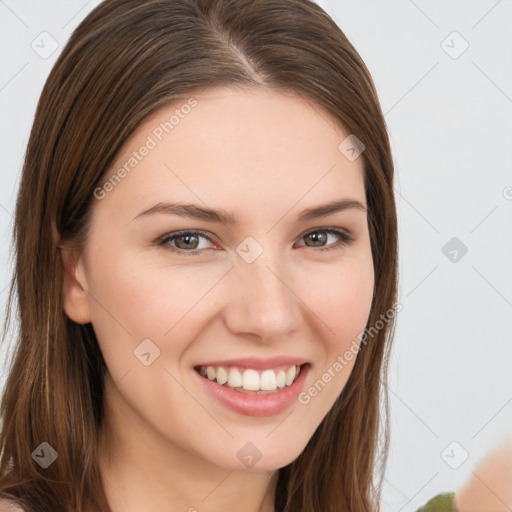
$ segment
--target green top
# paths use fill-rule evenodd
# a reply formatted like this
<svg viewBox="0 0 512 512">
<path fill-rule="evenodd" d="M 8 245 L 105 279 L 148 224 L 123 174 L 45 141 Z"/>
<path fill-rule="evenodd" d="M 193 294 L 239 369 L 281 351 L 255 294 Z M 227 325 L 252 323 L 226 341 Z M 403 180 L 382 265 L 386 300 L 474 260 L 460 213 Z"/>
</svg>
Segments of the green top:
<svg viewBox="0 0 512 512">
<path fill-rule="evenodd" d="M 450 493 L 446 493 L 440 494 L 436 496 L 427 502 L 424 506 L 420 508 L 417 512 L 457 512 L 454 501 L 455 492 Z"/>
</svg>

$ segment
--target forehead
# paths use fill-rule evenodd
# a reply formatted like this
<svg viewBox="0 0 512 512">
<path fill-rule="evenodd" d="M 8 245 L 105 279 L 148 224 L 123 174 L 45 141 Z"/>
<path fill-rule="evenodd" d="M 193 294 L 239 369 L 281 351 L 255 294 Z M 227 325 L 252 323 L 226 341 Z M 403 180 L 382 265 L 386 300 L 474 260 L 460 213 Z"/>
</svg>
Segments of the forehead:
<svg viewBox="0 0 512 512">
<path fill-rule="evenodd" d="M 124 168 L 123 178 L 112 188 L 107 197 L 110 203 L 145 201 L 150 197 L 163 200 L 174 199 L 177 194 L 181 200 L 203 200 L 207 203 L 242 201 L 252 202 L 262 207 L 284 200 L 296 202 L 306 195 L 313 201 L 316 196 L 323 199 L 329 194 L 335 199 L 348 194 L 364 201 L 363 166 L 361 158 L 351 161 L 338 149 L 347 134 L 324 108 L 296 95 L 282 93 L 262 88 L 215 88 L 182 99 L 157 109 L 142 122 L 121 149 L 106 176 L 111 176 Z"/>
</svg>

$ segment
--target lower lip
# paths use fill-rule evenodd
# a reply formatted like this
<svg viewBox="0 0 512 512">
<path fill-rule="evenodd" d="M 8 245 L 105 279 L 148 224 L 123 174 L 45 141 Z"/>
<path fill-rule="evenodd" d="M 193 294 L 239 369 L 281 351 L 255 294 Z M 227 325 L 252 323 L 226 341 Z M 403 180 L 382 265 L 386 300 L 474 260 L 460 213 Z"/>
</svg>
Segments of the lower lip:
<svg viewBox="0 0 512 512">
<path fill-rule="evenodd" d="M 302 365 L 299 375 L 291 385 L 269 394 L 249 394 L 237 391 L 231 388 L 217 384 L 217 382 L 204 377 L 194 370 L 193 371 L 201 381 L 207 390 L 220 402 L 235 412 L 243 415 L 265 417 L 276 415 L 284 411 L 292 405 L 298 398 L 309 370 L 310 364 Z"/>
</svg>

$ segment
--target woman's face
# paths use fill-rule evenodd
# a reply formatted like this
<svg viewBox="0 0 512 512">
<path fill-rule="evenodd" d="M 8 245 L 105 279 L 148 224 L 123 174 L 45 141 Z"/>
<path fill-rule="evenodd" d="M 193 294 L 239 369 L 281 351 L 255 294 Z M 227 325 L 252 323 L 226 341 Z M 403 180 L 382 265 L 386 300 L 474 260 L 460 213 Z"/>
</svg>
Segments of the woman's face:
<svg viewBox="0 0 512 512">
<path fill-rule="evenodd" d="M 66 313 L 76 321 L 92 323 L 108 368 L 105 408 L 119 439 L 148 439 L 163 452 L 182 453 L 228 469 L 275 469 L 289 463 L 298 456 L 345 386 L 356 359 L 343 354 L 355 351 L 369 315 L 374 283 L 373 266 L 367 219 L 362 159 L 347 150 L 347 134 L 339 130 L 325 111 L 299 98 L 261 89 L 235 89 L 219 88 L 159 109 L 143 122 L 117 156 L 106 178 L 110 184 L 95 190 L 90 236 L 75 274 L 82 287 L 68 288 L 65 303 Z M 354 201 L 345 208 L 321 208 L 340 201 Z M 292 367 L 306 363 L 294 380 Z M 211 367 L 202 377 L 199 366 Z"/>
</svg>

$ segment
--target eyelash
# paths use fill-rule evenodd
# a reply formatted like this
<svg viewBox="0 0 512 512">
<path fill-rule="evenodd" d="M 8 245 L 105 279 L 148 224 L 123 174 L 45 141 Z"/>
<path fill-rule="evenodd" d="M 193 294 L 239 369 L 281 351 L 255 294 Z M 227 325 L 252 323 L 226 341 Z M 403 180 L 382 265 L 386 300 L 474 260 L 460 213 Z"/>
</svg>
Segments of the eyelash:
<svg viewBox="0 0 512 512">
<path fill-rule="evenodd" d="M 192 231 L 180 231 L 167 234 L 157 240 L 157 245 L 176 253 L 191 256 L 199 255 L 205 250 L 203 249 L 199 250 L 187 251 L 168 245 L 168 242 L 178 237 L 186 235 L 193 235 L 205 238 L 212 243 L 214 243 L 209 236 L 200 231 L 190 230 Z M 306 233 L 299 238 L 302 239 L 311 234 L 320 232 L 324 233 L 337 235 L 340 239 L 339 241 L 324 247 L 309 247 L 321 252 L 337 249 L 340 249 L 350 244 L 355 240 L 352 236 L 345 232 L 338 229 L 328 228 L 319 229 L 317 228 Z M 308 247 L 304 245 L 303 247 Z"/>
</svg>

